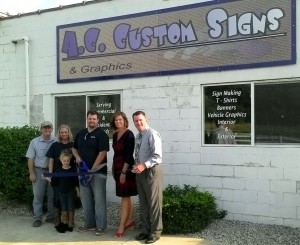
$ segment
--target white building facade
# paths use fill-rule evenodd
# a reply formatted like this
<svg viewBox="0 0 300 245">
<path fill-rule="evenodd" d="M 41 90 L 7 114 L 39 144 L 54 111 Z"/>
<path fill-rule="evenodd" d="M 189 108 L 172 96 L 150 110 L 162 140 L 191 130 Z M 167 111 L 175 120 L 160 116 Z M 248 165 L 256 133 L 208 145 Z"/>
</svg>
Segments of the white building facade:
<svg viewBox="0 0 300 245">
<path fill-rule="evenodd" d="M 124 0 L 92 1 L 0 19 L 0 127 L 10 126 L 37 125 L 44 120 L 51 120 L 56 128 L 63 123 L 70 124 L 75 131 L 85 126 L 85 114 L 88 109 L 97 109 L 102 116 L 102 125 L 110 135 L 109 119 L 114 111 L 123 110 L 130 120 L 130 129 L 136 132 L 130 116 L 137 110 L 144 110 L 148 116 L 150 125 L 161 133 L 163 141 L 164 184 L 197 186 L 202 190 L 210 191 L 216 198 L 218 208 L 228 211 L 226 219 L 300 227 L 300 120 L 297 96 L 300 89 L 300 71 L 296 41 L 300 36 L 295 32 L 300 23 L 297 13 L 296 1 L 267 0 L 253 1 L 211 1 L 175 0 L 170 1 Z M 223 124 L 226 134 L 219 133 L 216 138 L 226 140 L 218 143 L 210 141 L 214 128 L 213 121 Z M 107 196 L 109 201 L 119 201 L 115 196 L 113 179 L 108 177 Z M 112 148 L 109 154 L 109 169 L 113 153 Z M 234 139 L 234 144 L 226 144 L 229 138 Z"/>
</svg>

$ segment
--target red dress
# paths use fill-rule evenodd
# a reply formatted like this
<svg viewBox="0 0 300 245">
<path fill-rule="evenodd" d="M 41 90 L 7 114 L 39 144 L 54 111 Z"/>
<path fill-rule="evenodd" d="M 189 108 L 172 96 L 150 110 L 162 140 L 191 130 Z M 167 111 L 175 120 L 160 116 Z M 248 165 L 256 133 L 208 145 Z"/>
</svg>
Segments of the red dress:
<svg viewBox="0 0 300 245">
<path fill-rule="evenodd" d="M 136 183 L 135 174 L 130 171 L 134 163 L 134 158 L 133 156 L 135 140 L 133 132 L 127 129 L 119 139 L 117 139 L 117 133 L 114 133 L 113 138 L 113 144 L 112 146 L 114 150 L 113 164 L 112 168 L 113 168 L 114 177 L 116 184 L 116 196 L 122 197 L 137 196 L 137 190 Z M 129 165 L 128 169 L 130 170 L 126 172 L 126 180 L 124 184 L 120 184 L 120 175 L 123 168 L 125 162 Z"/>
</svg>

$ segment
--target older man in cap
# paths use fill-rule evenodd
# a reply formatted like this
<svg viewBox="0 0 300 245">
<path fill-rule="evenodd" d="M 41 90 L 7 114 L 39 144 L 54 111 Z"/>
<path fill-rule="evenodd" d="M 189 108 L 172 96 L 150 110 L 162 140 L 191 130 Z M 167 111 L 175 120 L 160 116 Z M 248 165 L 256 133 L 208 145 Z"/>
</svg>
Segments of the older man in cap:
<svg viewBox="0 0 300 245">
<path fill-rule="evenodd" d="M 46 222 L 53 222 L 54 218 L 53 209 L 53 190 L 51 186 L 50 182 L 43 178 L 43 173 L 48 172 L 48 159 L 45 155 L 50 147 L 57 139 L 51 135 L 53 130 L 53 126 L 51 122 L 47 121 L 42 122 L 40 127 L 41 135 L 31 140 L 30 144 L 27 151 L 26 156 L 28 160 L 29 178 L 32 183 L 33 193 L 34 198 L 33 201 L 33 227 L 40 227 L 42 223 L 43 213 L 43 199 L 46 192 L 47 192 L 47 205 Z"/>
</svg>

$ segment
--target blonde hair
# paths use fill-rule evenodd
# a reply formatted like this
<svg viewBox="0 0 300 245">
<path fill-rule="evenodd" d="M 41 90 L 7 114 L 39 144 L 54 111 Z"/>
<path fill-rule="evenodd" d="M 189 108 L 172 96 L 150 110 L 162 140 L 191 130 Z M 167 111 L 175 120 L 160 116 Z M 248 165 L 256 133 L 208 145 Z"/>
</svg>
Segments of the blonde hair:
<svg viewBox="0 0 300 245">
<path fill-rule="evenodd" d="M 60 133 L 61 129 L 65 128 L 66 129 L 67 129 L 69 137 L 69 142 L 72 142 L 73 141 L 73 137 L 70 127 L 67 125 L 64 124 L 60 126 L 57 133 L 58 142 L 61 142 L 61 138 Z"/>
<path fill-rule="evenodd" d="M 59 158 L 62 159 L 63 157 L 67 157 L 71 160 L 73 156 L 71 152 L 72 151 L 66 150 L 62 150 Z"/>
</svg>

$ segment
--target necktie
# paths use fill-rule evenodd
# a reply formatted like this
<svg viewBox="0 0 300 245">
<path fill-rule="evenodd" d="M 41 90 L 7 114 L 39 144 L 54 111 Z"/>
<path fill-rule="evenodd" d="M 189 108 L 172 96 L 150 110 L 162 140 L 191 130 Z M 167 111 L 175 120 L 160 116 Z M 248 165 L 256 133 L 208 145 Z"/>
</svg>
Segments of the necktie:
<svg viewBox="0 0 300 245">
<path fill-rule="evenodd" d="M 138 133 L 136 138 L 135 149 L 135 164 L 139 163 L 139 153 L 141 145 L 142 139 L 142 134 L 140 133 Z"/>
</svg>

